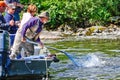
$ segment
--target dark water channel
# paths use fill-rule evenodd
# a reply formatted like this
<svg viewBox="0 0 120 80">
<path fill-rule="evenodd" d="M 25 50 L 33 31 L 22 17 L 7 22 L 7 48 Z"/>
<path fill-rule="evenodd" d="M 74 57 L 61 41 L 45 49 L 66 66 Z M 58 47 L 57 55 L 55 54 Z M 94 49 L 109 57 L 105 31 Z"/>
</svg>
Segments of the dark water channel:
<svg viewBox="0 0 120 80">
<path fill-rule="evenodd" d="M 51 50 L 51 49 L 49 50 L 53 53 L 56 53 L 58 57 L 60 60 L 60 62 L 56 63 L 52 63 L 49 70 L 50 72 L 50 76 L 52 76 L 48 79 L 53 80 L 120 80 L 120 40 L 104 40 L 91 39 L 87 40 L 64 40 L 52 43 L 47 43 L 46 45 L 54 47 L 60 50 L 62 50 L 69 53 L 75 61 L 78 64 L 83 65 L 78 67 L 63 53 L 60 53 L 59 51 Z"/>
</svg>

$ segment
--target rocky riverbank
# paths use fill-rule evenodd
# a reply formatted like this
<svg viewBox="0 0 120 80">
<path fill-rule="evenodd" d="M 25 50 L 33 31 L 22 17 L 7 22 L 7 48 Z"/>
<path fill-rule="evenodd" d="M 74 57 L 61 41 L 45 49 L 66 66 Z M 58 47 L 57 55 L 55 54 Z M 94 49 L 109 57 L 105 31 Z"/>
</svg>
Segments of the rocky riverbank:
<svg viewBox="0 0 120 80">
<path fill-rule="evenodd" d="M 94 38 L 95 40 L 95 38 L 100 39 L 120 39 L 120 28 L 116 26 L 112 26 L 111 28 L 111 26 L 106 28 L 107 27 L 97 26 L 93 26 L 85 29 L 79 28 L 77 32 L 76 33 L 71 31 L 72 30 L 59 31 L 61 30 L 55 31 L 49 31 L 43 30 L 43 33 L 42 31 L 40 38 L 41 36 L 42 40 L 55 40 L 64 39 L 70 37 L 72 37 L 78 39 L 90 39 Z"/>
</svg>

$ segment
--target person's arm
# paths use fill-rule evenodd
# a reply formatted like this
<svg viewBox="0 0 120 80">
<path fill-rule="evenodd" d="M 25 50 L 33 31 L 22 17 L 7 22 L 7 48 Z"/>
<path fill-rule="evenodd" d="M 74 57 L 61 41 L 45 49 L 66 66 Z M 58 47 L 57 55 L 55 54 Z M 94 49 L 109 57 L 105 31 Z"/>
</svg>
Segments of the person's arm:
<svg viewBox="0 0 120 80">
<path fill-rule="evenodd" d="M 13 20 L 13 16 L 12 15 L 8 15 L 6 12 L 6 16 L 5 14 L 4 18 L 6 22 L 9 26 L 10 27 L 15 25 L 15 21 Z"/>
<path fill-rule="evenodd" d="M 25 6 L 20 3 L 20 0 L 18 0 L 16 4 L 16 6 L 23 8 Z"/>
<path fill-rule="evenodd" d="M 38 19 L 36 18 L 31 18 L 28 22 L 23 25 L 21 35 L 22 35 L 22 39 L 24 40 L 25 39 L 25 35 L 28 28 L 29 29 L 31 27 L 32 27 L 37 24 Z M 23 41 L 23 42 L 24 42 L 25 41 Z"/>
<path fill-rule="evenodd" d="M 40 18 L 37 22 L 38 29 L 36 31 L 37 35 L 35 40 L 37 40 L 35 41 L 40 43 L 41 41 L 40 42 L 40 37 L 39 37 L 41 33 L 43 24 L 40 20 Z"/>
<path fill-rule="evenodd" d="M 20 2 L 19 0 L 15 1 L 16 0 L 4 0 L 6 4 L 8 4 L 12 3 L 16 6 L 23 8 L 24 7 Z"/>
<path fill-rule="evenodd" d="M 20 3 L 16 3 L 16 6 L 23 8 L 24 6 Z"/>
<path fill-rule="evenodd" d="M 43 41 L 42 43 L 39 37 L 37 40 L 37 42 L 38 42 L 40 47 L 43 48 L 44 46 Z"/>
<path fill-rule="evenodd" d="M 8 30 L 9 26 L 9 24 L 7 23 L 2 23 L 1 19 L 0 22 L 0 29 L 7 30 Z"/>
<path fill-rule="evenodd" d="M 5 20 L 8 25 L 9 23 L 12 18 L 8 15 L 7 16 L 7 12 L 4 17 Z"/>
<path fill-rule="evenodd" d="M 42 49 L 44 46 L 45 45 L 41 42 L 40 37 L 41 32 L 43 27 L 42 28 L 43 24 L 40 20 L 38 20 L 37 25 L 39 26 L 36 32 L 38 33 L 38 38 L 37 36 L 36 43 L 37 41 Z"/>
<path fill-rule="evenodd" d="M 4 18 L 1 14 L 0 17 L 0 29 L 7 30 L 8 30 L 9 26 L 9 24 L 5 22 Z"/>
</svg>

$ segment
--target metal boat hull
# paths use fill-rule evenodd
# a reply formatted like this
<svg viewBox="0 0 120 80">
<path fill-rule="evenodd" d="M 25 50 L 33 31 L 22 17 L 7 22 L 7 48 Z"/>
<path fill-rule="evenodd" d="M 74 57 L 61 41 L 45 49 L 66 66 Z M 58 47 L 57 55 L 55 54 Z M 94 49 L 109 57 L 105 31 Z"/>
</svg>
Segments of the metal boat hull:
<svg viewBox="0 0 120 80">
<path fill-rule="evenodd" d="M 8 76 L 23 75 L 28 75 L 32 74 L 37 75 L 46 75 L 47 71 L 47 67 L 48 69 L 52 61 L 52 59 L 46 59 L 48 60 L 44 59 L 34 59 L 32 60 L 11 60 L 10 68 L 8 74 Z"/>
</svg>

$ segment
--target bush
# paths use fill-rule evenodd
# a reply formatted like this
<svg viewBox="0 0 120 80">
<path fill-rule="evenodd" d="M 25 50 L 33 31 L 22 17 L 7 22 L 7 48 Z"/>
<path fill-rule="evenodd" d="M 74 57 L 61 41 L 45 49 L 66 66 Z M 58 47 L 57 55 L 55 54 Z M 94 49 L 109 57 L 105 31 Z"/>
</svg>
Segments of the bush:
<svg viewBox="0 0 120 80">
<path fill-rule="evenodd" d="M 46 10 L 47 11 L 50 13 L 50 20 L 48 24 L 47 25 L 48 27 L 46 28 L 51 29 L 57 29 L 60 25 L 65 24 L 66 24 L 73 28 L 82 27 L 84 28 L 89 26 L 92 25 L 104 25 L 109 22 L 109 19 L 110 17 L 120 15 L 119 8 L 120 1 L 118 0 L 76 0 L 78 1 L 72 0 L 53 0 L 55 1 L 51 0 L 30 0 L 30 3 L 29 0 L 24 0 L 22 1 L 21 2 L 21 3 L 26 4 L 33 3 L 37 5 L 38 9 L 38 13 L 39 13 Z"/>
</svg>

